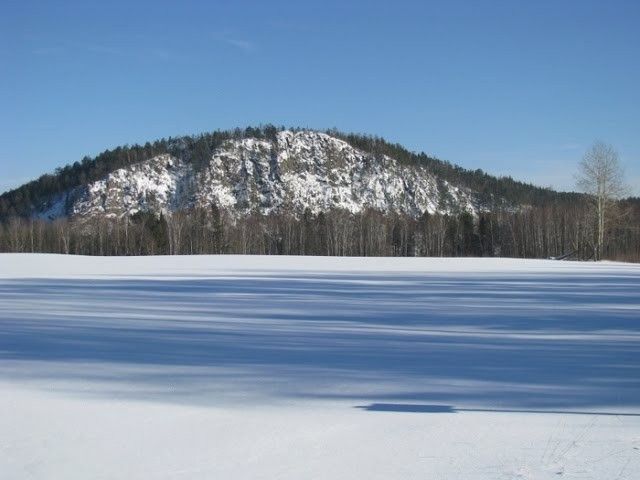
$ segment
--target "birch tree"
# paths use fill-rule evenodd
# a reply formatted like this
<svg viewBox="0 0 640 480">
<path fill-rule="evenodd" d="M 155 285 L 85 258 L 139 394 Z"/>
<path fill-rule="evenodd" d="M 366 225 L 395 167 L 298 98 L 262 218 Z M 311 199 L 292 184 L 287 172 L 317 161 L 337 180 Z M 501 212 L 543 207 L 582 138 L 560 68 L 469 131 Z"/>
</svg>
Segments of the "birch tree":
<svg viewBox="0 0 640 480">
<path fill-rule="evenodd" d="M 623 171 L 616 151 L 612 146 L 602 142 L 596 142 L 585 154 L 579 165 L 579 172 L 577 176 L 577 187 L 589 196 L 595 217 L 595 231 L 594 254 L 595 261 L 601 259 L 605 242 L 606 231 L 614 217 L 615 204 L 626 192 L 623 175 Z"/>
</svg>

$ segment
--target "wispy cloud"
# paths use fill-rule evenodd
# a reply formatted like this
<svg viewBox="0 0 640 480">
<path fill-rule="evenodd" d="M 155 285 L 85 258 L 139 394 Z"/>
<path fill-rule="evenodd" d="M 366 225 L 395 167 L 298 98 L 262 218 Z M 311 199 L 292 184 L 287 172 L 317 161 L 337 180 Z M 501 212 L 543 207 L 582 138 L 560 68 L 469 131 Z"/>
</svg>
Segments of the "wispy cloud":
<svg viewBox="0 0 640 480">
<path fill-rule="evenodd" d="M 226 31 L 218 31 L 213 33 L 213 38 L 217 41 L 247 53 L 252 51 L 256 48 L 255 44 L 251 41 L 245 38 L 240 37 L 232 32 Z"/>
<path fill-rule="evenodd" d="M 252 42 L 246 40 L 234 38 L 224 38 L 223 41 L 228 44 L 244 51 L 251 51 L 255 48 Z"/>
</svg>

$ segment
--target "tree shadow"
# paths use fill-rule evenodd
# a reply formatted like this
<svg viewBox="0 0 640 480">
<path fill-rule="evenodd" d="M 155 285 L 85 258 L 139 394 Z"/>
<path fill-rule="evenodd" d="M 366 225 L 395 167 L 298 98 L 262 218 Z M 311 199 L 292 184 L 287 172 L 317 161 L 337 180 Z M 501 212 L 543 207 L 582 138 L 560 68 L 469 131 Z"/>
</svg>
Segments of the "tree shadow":
<svg viewBox="0 0 640 480">
<path fill-rule="evenodd" d="M 306 273 L 230 275 L 197 278 L 43 279 L 0 280 L 0 377 L 85 381 L 89 380 L 111 385 L 103 390 L 110 394 L 138 394 L 168 401 L 197 392 L 204 401 L 226 392 L 258 391 L 277 397 L 393 402 L 398 401 L 520 409 L 563 409 L 610 406 L 640 408 L 640 274 L 488 274 L 308 274 Z"/>
<path fill-rule="evenodd" d="M 374 412 L 416 413 L 448 413 L 471 412 L 513 413 L 547 414 L 570 415 L 605 416 L 628 417 L 640 417 L 640 413 L 609 412 L 605 411 L 584 411 L 562 410 L 534 410 L 530 409 L 466 408 L 456 408 L 450 405 L 418 404 L 371 403 L 373 404 L 353 407 L 362 410 Z"/>
</svg>

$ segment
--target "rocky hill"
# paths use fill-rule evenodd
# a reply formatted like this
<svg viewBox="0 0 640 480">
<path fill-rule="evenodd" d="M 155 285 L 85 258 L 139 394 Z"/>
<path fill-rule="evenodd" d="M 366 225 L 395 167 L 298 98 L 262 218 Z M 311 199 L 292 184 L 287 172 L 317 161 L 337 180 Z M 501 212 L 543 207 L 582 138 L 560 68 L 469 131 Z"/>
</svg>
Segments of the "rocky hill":
<svg viewBox="0 0 640 480">
<path fill-rule="evenodd" d="M 33 214 L 41 218 L 54 219 L 64 216 L 83 217 L 96 215 L 119 216 L 145 211 L 169 213 L 197 206 L 206 207 L 213 204 L 239 215 L 254 211 L 266 214 L 274 212 L 290 211 L 298 214 L 308 209 L 313 213 L 335 209 L 343 209 L 355 213 L 369 207 L 384 212 L 397 212 L 416 217 L 424 213 L 464 211 L 475 213 L 484 208 L 479 193 L 461 185 L 455 185 L 439 177 L 426 165 L 415 164 L 407 165 L 390 156 L 363 151 L 336 137 L 321 132 L 284 130 L 276 133 L 274 139 L 254 138 L 230 139 L 225 141 L 207 156 L 206 161 L 196 164 L 189 155 L 165 153 L 111 172 L 98 180 L 66 190 L 35 206 Z"/>
</svg>

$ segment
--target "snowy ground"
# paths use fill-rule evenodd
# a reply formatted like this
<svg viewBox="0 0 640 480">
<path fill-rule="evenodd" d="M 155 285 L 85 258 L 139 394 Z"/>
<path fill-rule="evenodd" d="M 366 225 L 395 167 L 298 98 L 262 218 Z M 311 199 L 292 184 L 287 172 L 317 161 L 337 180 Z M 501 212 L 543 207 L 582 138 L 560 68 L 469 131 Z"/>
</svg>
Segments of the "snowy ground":
<svg viewBox="0 0 640 480">
<path fill-rule="evenodd" d="M 203 257 L 93 258 L 40 255 L 0 255 L 0 478 L 5 479 L 276 479 L 640 479 L 640 265 L 484 259 L 390 259 L 211 256 Z"/>
</svg>

